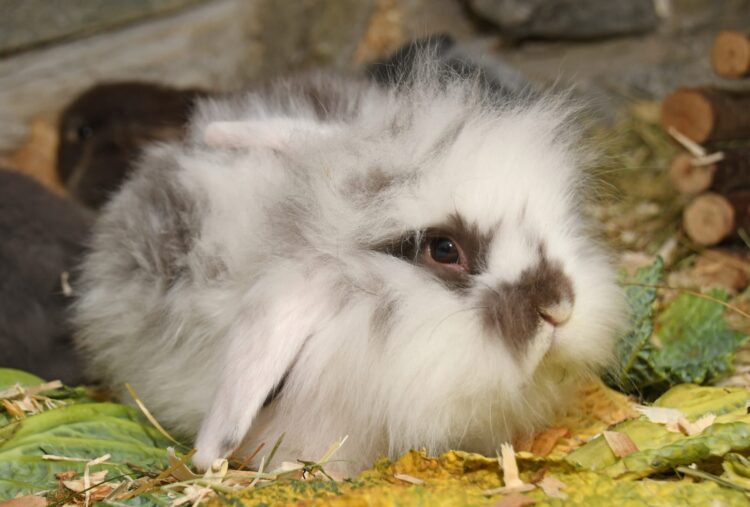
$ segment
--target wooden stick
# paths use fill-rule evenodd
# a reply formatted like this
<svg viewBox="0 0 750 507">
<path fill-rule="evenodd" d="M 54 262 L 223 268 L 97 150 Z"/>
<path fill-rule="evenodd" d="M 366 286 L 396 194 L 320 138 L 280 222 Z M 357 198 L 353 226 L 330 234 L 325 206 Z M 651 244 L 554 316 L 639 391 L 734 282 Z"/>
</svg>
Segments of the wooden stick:
<svg viewBox="0 0 750 507">
<path fill-rule="evenodd" d="M 750 35 L 734 31 L 722 31 L 715 37 L 711 53 L 712 66 L 717 75 L 729 78 L 737 78 L 746 76 L 750 76 Z"/>
<path fill-rule="evenodd" d="M 750 191 L 734 192 L 726 196 L 710 192 L 698 196 L 685 210 L 683 214 L 683 227 L 690 238 L 697 244 L 707 246 L 714 245 L 735 235 L 741 228 L 750 232 Z"/>
<path fill-rule="evenodd" d="M 701 143 L 708 141 L 718 141 L 750 138 L 750 92 L 736 92 L 721 90 L 714 88 L 705 87 L 701 88 L 680 88 L 665 98 L 661 108 L 661 124 L 668 129 L 672 127 L 694 141 Z"/>
<path fill-rule="evenodd" d="M 700 163 L 701 159 L 694 158 L 689 153 L 681 153 L 674 158 L 669 169 L 669 177 L 679 192 L 687 194 L 697 194 L 709 190 L 722 194 L 725 194 L 740 190 L 750 190 L 750 148 L 736 148 L 719 152 L 722 156 L 718 161 L 702 164 Z M 704 157 L 704 160 L 710 161 L 709 157 Z"/>
</svg>

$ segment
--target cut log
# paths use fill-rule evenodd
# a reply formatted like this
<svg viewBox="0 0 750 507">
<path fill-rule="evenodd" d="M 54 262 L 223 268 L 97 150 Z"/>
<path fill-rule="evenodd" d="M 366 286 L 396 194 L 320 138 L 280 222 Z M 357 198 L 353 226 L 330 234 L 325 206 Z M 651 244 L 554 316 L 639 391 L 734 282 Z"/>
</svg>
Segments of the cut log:
<svg viewBox="0 0 750 507">
<path fill-rule="evenodd" d="M 722 194 L 740 190 L 750 190 L 750 148 L 736 148 L 722 151 L 723 158 L 715 163 L 696 166 L 694 162 L 696 159 L 687 153 L 681 153 L 674 158 L 669 169 L 669 177 L 678 191 L 687 194 L 697 194 L 709 190 Z"/>
<path fill-rule="evenodd" d="M 750 35 L 734 31 L 722 31 L 715 37 L 711 54 L 712 65 L 714 70 L 718 75 L 729 78 L 737 78 L 746 76 L 750 76 Z"/>
<path fill-rule="evenodd" d="M 669 168 L 669 176 L 676 189 L 681 193 L 688 194 L 696 194 L 708 190 L 711 185 L 716 165 L 712 164 L 703 166 L 693 166 L 694 157 L 688 153 L 679 153 L 672 161 Z"/>
<path fill-rule="evenodd" d="M 714 193 L 706 193 L 699 196 L 686 208 L 683 214 L 683 226 L 688 236 L 696 243 L 700 245 L 708 246 L 717 244 L 736 235 L 741 228 L 750 234 L 750 191 L 730 193 L 726 196 Z"/>
<path fill-rule="evenodd" d="M 661 123 L 666 128 L 672 127 L 694 141 L 701 143 L 708 141 L 718 141 L 750 138 L 750 92 L 734 92 L 704 87 L 706 88 L 681 88 L 666 97 L 662 103 L 661 114 Z"/>
</svg>

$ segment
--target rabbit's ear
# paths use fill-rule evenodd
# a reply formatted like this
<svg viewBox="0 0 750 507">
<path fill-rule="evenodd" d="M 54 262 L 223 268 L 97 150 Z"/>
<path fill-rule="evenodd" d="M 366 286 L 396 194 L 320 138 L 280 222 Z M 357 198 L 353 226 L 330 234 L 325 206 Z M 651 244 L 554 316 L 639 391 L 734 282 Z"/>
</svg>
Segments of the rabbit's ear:
<svg viewBox="0 0 750 507">
<path fill-rule="evenodd" d="M 339 125 L 323 124 L 306 119 L 276 118 L 267 118 L 258 120 L 238 121 L 218 121 L 209 123 L 204 130 L 203 139 L 207 145 L 218 148 L 230 148 L 257 147 L 275 149 L 283 149 L 302 136 L 326 136 L 340 129 Z"/>
<path fill-rule="evenodd" d="M 200 469 L 208 469 L 215 459 L 227 457 L 238 448 L 267 397 L 279 384 L 292 368 L 304 345 L 327 315 L 325 302 L 330 300 L 330 295 L 303 283 L 304 278 L 290 279 L 288 271 L 280 281 L 277 276 L 266 284 L 260 283 L 255 288 L 260 293 L 271 292 L 265 301 L 273 301 L 272 306 L 254 305 L 258 311 L 235 322 L 229 332 L 227 354 L 222 368 L 221 377 L 210 408 L 203 421 L 196 440 L 197 450 L 192 462 Z M 282 288 L 289 292 L 282 294 Z"/>
</svg>

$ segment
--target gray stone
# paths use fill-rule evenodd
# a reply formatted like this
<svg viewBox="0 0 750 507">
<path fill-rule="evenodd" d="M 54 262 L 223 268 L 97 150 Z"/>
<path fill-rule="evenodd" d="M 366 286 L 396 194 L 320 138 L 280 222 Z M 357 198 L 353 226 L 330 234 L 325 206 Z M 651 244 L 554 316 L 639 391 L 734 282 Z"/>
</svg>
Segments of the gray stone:
<svg viewBox="0 0 750 507">
<path fill-rule="evenodd" d="M 747 85 L 741 80 L 723 80 L 712 72 L 710 62 L 710 49 L 714 37 L 719 30 L 750 26 L 750 0 L 672 0 L 670 12 L 662 13 L 664 21 L 657 30 L 638 37 L 625 37 L 591 41 L 585 43 L 569 41 L 529 41 L 515 45 L 502 44 L 495 36 L 494 51 L 507 64 L 541 86 L 555 86 L 573 89 L 598 117 L 607 120 L 616 119 L 621 107 L 631 105 L 633 100 L 660 100 L 677 87 L 711 85 L 727 88 L 746 89 Z"/>
<path fill-rule="evenodd" d="M 59 1 L 39 0 L 0 0 L 0 55 L 28 49 L 62 39 L 83 36 L 120 26 L 142 19 L 173 12 L 204 0 L 132 0 L 122 1 L 100 0 L 71 0 Z"/>
<path fill-rule="evenodd" d="M 375 0 L 297 0 L 293 1 L 266 1 L 261 3 L 258 13 L 259 41 L 264 49 L 261 74 L 272 75 L 318 66 L 350 67 L 354 53 L 367 28 L 372 13 L 375 7 Z"/>
<path fill-rule="evenodd" d="M 59 44 L 49 45 L 0 58 L 0 154 L 8 153 L 21 144 L 28 132 L 27 127 L 32 118 L 41 114 L 54 115 L 82 91 L 99 83 L 117 81 L 147 81 L 175 86 L 222 90 L 235 88 L 257 71 L 263 50 L 257 42 L 257 16 L 258 2 L 242 0 L 217 0 L 203 3 L 167 16 L 154 17 L 120 28 Z"/>
<path fill-rule="evenodd" d="M 584 40 L 647 32 L 657 27 L 658 19 L 653 0 L 620 0 L 616 1 L 596 0 L 468 0 L 469 7 L 479 16 L 494 24 L 505 34 L 516 39 L 534 38 L 564 40 Z"/>
</svg>

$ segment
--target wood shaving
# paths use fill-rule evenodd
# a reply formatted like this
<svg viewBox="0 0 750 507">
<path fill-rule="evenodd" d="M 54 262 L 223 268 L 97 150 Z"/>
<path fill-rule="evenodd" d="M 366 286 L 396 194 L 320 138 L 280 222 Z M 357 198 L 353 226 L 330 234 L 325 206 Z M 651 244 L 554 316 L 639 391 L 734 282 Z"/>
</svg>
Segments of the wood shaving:
<svg viewBox="0 0 750 507">
<path fill-rule="evenodd" d="M 505 442 L 501 445 L 501 453 L 498 457 L 499 466 L 503 473 L 503 478 L 504 486 L 497 488 L 484 491 L 483 494 L 487 496 L 510 493 L 520 493 L 530 491 L 536 487 L 532 484 L 526 484 L 520 478 L 513 445 Z"/>
<path fill-rule="evenodd" d="M 199 478 L 200 476 L 192 472 L 183 461 L 179 459 L 176 455 L 173 447 L 167 447 L 167 458 L 169 466 L 171 469 L 170 475 L 179 481 L 187 481 Z"/>
<path fill-rule="evenodd" d="M 677 421 L 668 423 L 666 426 L 669 431 L 673 432 L 682 433 L 688 436 L 693 436 L 701 433 L 715 422 L 716 415 L 712 414 L 707 414 L 693 422 L 691 422 L 684 417 L 679 418 Z"/>
<path fill-rule="evenodd" d="M 12 417 L 18 419 L 25 417 L 24 411 L 19 408 L 12 402 L 6 399 L 2 399 L 1 401 L 4 408 L 8 413 Z"/>
<path fill-rule="evenodd" d="M 622 458 L 639 450 L 628 434 L 622 432 L 608 431 L 604 431 L 603 436 L 609 447 L 618 458 Z"/>
<path fill-rule="evenodd" d="M 28 495 L 24 496 L 18 497 L 12 499 L 0 502 L 0 507 L 45 507 L 47 504 L 47 500 L 43 497 L 32 495 Z"/>
<path fill-rule="evenodd" d="M 537 485 L 548 497 L 560 499 L 567 499 L 568 495 L 561 490 L 566 489 L 566 485 L 556 477 L 552 475 L 546 475 L 542 480 L 537 483 Z"/>
<path fill-rule="evenodd" d="M 90 472 L 90 467 L 104 463 L 112 457 L 109 453 L 87 462 L 84 467 L 84 476 L 83 480 L 85 496 L 84 506 L 89 507 L 91 501 L 92 475 Z M 95 475 L 101 474 L 101 480 L 94 480 L 94 485 L 100 484 L 105 479 L 107 471 L 104 469 L 103 473 L 98 471 Z M 111 492 L 111 488 L 103 495 L 105 496 Z"/>
<path fill-rule="evenodd" d="M 650 406 L 636 405 L 635 409 L 644 416 L 651 422 L 661 424 L 673 423 L 686 416 L 682 411 L 672 408 Z"/>
<path fill-rule="evenodd" d="M 52 391 L 64 387 L 59 380 L 55 380 L 30 387 L 24 387 L 18 384 L 0 391 L 0 403 L 9 415 L 17 419 L 40 413 L 48 409 L 52 409 L 64 404 L 64 402 L 56 400 L 40 395 L 41 392 Z"/>
<path fill-rule="evenodd" d="M 405 474 L 399 473 L 394 474 L 394 478 L 414 485 L 422 485 L 425 481 L 421 479 Z"/>
<path fill-rule="evenodd" d="M 182 495 L 173 500 L 170 504 L 170 507 L 177 507 L 188 504 L 191 505 L 198 505 L 200 502 L 213 493 L 212 489 L 205 487 L 193 485 L 188 485 L 183 490 Z"/>
<path fill-rule="evenodd" d="M 62 484 L 69 490 L 76 493 L 82 493 L 91 485 L 90 483 L 87 487 L 85 478 L 76 479 L 63 480 Z M 104 470 L 89 474 L 88 481 L 94 485 L 94 486 L 103 482 L 106 478 L 107 470 Z"/>
<path fill-rule="evenodd" d="M 520 478 L 514 450 L 512 445 L 504 442 L 501 446 L 501 455 L 500 460 L 503 473 L 503 478 L 505 487 L 512 488 L 519 488 L 524 486 L 523 482 Z"/>
</svg>

